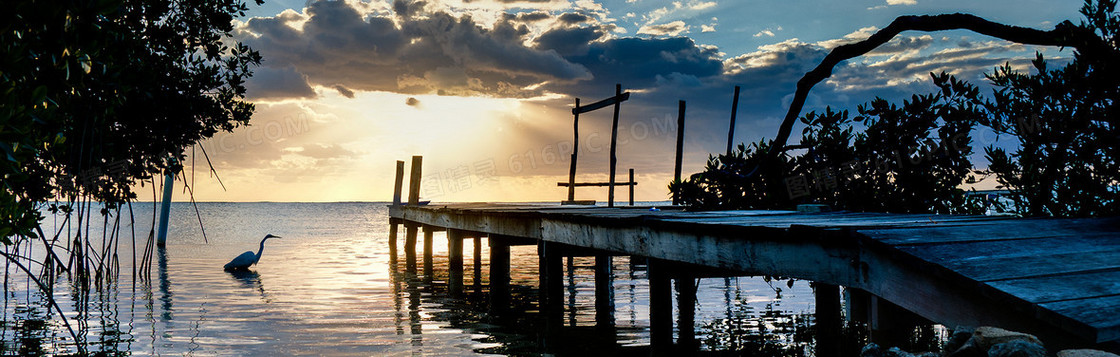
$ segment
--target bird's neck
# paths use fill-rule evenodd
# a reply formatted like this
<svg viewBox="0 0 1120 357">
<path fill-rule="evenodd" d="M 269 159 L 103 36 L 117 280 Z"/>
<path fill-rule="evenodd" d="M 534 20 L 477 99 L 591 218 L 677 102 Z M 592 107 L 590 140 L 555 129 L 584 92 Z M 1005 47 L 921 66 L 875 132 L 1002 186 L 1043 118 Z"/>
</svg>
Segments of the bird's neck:
<svg viewBox="0 0 1120 357">
<path fill-rule="evenodd" d="M 263 250 L 265 245 L 265 241 L 269 238 L 265 238 L 260 242 L 260 246 L 257 255 L 258 260 L 263 252 Z"/>
</svg>

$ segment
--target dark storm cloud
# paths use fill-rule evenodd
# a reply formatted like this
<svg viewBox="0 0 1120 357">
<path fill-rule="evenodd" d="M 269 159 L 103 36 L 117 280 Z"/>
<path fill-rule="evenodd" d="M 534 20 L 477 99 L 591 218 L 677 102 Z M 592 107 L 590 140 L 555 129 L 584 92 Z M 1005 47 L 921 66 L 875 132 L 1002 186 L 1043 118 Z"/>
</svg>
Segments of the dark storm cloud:
<svg viewBox="0 0 1120 357">
<path fill-rule="evenodd" d="M 552 50 L 563 56 L 579 56 L 586 55 L 590 48 L 590 44 L 594 41 L 604 36 L 605 32 L 598 28 L 594 27 L 583 27 L 581 28 L 554 28 L 540 35 L 536 40 L 536 48 L 543 50 Z"/>
<path fill-rule="evenodd" d="M 502 20 L 488 28 L 478 24 L 469 16 L 454 17 L 444 11 L 400 20 L 400 27 L 389 16 L 365 16 L 345 2 L 312 2 L 305 10 L 306 22 L 296 28 L 289 24 L 303 20 L 302 15 L 289 11 L 271 18 L 255 18 L 248 21 L 244 29 L 243 40 L 267 57 L 265 66 L 280 68 L 290 67 L 304 75 L 311 84 L 330 86 L 340 85 L 351 90 L 378 90 L 409 93 L 429 93 L 442 91 L 447 94 L 465 95 L 480 94 L 515 96 L 534 95 L 515 89 L 546 81 L 566 82 L 591 78 L 591 73 L 581 65 L 568 61 L 554 51 L 545 51 L 527 47 L 523 43 L 529 31 L 525 26 Z"/>
</svg>

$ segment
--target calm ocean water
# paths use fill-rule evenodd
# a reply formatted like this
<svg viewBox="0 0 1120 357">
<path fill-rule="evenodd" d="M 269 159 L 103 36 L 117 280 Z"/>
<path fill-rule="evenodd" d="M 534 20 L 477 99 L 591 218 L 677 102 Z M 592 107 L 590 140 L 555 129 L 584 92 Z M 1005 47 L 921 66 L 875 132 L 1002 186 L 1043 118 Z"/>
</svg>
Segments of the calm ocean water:
<svg viewBox="0 0 1120 357">
<path fill-rule="evenodd" d="M 90 349 L 110 355 L 141 355 L 262 356 L 285 355 L 369 356 L 494 354 L 498 355 L 581 354 L 648 354 L 648 291 L 642 259 L 614 258 L 615 329 L 605 332 L 595 327 L 593 258 L 573 258 L 566 275 L 564 325 L 559 331 L 545 332 L 537 317 L 537 262 L 535 246 L 515 247 L 512 251 L 513 312 L 496 317 L 487 313 L 487 268 L 476 278 L 471 243 L 465 243 L 464 295 L 451 298 L 446 287 L 446 239 L 442 232 L 436 232 L 433 273 L 426 276 L 422 260 L 412 272 L 404 261 L 392 261 L 388 244 L 389 225 L 385 203 L 198 203 L 206 234 L 205 240 L 192 205 L 177 202 L 173 207 L 167 249 L 158 255 L 148 278 L 133 279 L 131 231 L 125 211 L 119 255 L 121 270 L 118 282 L 85 295 L 73 293 L 65 277 L 55 284 L 55 298 Z M 760 278 L 701 278 L 698 289 L 697 335 L 704 350 L 769 351 L 764 355 L 802 355 L 811 350 L 812 291 L 807 282 L 767 282 Z M 75 351 L 69 334 L 28 277 L 10 264 L 6 265 L 1 352 L 6 355 L 60 354 Z M 222 270 L 222 265 L 245 250 L 255 250 L 261 238 L 270 233 L 284 238 L 268 241 L 261 261 L 250 273 L 232 274 Z M 152 203 L 135 203 L 137 241 L 145 240 L 151 225 Z M 35 256 L 42 253 L 41 244 L 18 252 Z M 484 240 L 482 258 L 489 257 Z M 56 223 L 49 217 L 44 229 Z"/>
</svg>

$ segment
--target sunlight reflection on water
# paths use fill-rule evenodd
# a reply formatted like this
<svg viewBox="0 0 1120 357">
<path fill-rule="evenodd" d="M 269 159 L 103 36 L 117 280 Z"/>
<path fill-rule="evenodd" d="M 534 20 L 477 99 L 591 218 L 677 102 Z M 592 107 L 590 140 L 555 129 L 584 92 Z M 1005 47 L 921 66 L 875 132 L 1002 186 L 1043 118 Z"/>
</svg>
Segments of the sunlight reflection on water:
<svg viewBox="0 0 1120 357">
<path fill-rule="evenodd" d="M 456 299 L 447 294 L 447 246 L 445 233 L 435 232 L 432 276 L 424 276 L 423 261 L 416 263 L 415 272 L 406 272 L 406 263 L 390 261 L 387 208 L 381 203 L 199 203 L 209 243 L 205 243 L 192 207 L 175 203 L 166 253 L 158 257 L 149 280 L 132 281 L 131 232 L 126 226 L 122 237 L 120 281 L 104 290 L 92 292 L 88 302 L 76 302 L 65 279 L 56 285 L 55 296 L 92 349 L 122 354 L 247 355 L 458 355 L 466 353 L 541 354 L 542 333 L 537 317 L 537 262 L 535 246 L 517 246 L 511 249 L 512 314 L 498 317 L 487 314 L 487 270 L 476 280 L 471 241 L 464 244 L 464 295 Z M 614 258 L 615 328 L 611 337 L 595 331 L 594 258 L 573 258 L 571 274 L 566 275 L 564 325 L 559 354 L 648 345 L 648 289 L 643 262 L 620 257 Z M 791 287 L 772 285 L 755 278 L 710 278 L 700 280 L 696 324 L 703 348 L 727 349 L 729 340 L 720 326 L 743 325 L 745 320 L 780 331 L 778 340 L 791 341 L 799 326 L 793 323 L 812 313 L 812 291 L 804 281 Z M 47 306 L 25 277 L 9 266 L 5 276 L 8 292 L 4 307 L 3 354 L 43 354 L 72 351 L 70 337 L 58 319 L 48 318 Z M 248 272 L 228 273 L 220 267 L 243 250 L 256 250 L 261 237 L 269 233 L 285 237 L 269 241 L 259 264 Z M 136 223 L 137 237 L 147 237 L 151 218 Z M 137 217 L 145 217 L 153 208 L 151 203 L 134 204 Z M 482 254 L 484 267 L 489 256 L 485 239 Z"/>
</svg>

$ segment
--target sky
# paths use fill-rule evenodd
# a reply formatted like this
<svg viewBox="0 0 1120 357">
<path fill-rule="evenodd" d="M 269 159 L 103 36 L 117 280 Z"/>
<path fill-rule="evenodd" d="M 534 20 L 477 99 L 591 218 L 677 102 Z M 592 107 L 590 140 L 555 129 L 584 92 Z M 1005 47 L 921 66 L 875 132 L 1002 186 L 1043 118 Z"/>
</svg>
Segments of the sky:
<svg viewBox="0 0 1120 357">
<path fill-rule="evenodd" d="M 1063 20 L 1079 21 L 1080 0 L 961 1 L 947 0 L 771 1 L 690 0 L 678 1 L 624 0 L 297 1 L 268 0 L 235 22 L 234 38 L 260 52 L 265 60 L 245 86 L 257 109 L 250 124 L 201 143 L 221 182 L 208 169 L 200 154 L 185 174 L 197 201 L 385 201 L 392 197 L 396 161 L 423 155 L 422 198 L 437 201 L 556 201 L 566 198 L 566 189 L 555 184 L 567 180 L 573 141 L 571 109 L 577 97 L 588 103 L 613 96 L 616 82 L 633 95 L 621 106 L 617 149 L 619 181 L 625 181 L 628 168 L 636 170 L 636 200 L 666 200 L 673 171 L 678 101 L 686 101 L 684 176 L 701 171 L 709 155 L 725 150 L 734 85 L 742 87 L 734 142 L 755 142 L 775 135 L 799 79 L 834 47 L 866 38 L 898 16 L 964 12 L 1002 23 L 1048 30 Z M 850 110 L 877 97 L 894 101 L 934 91 L 928 73 L 944 71 L 987 88 L 983 74 L 1004 63 L 1025 71 L 1037 51 L 1058 62 L 1071 56 L 1070 50 L 1019 45 L 964 31 L 907 32 L 869 54 L 840 64 L 829 79 L 813 88 L 804 112 L 830 107 Z M 581 115 L 577 181 L 606 181 L 609 172 L 610 108 Z M 580 188 L 576 198 L 606 201 L 606 188 Z M 999 144 L 999 137 L 978 134 L 977 145 Z M 621 187 L 615 197 L 627 197 Z"/>
</svg>

